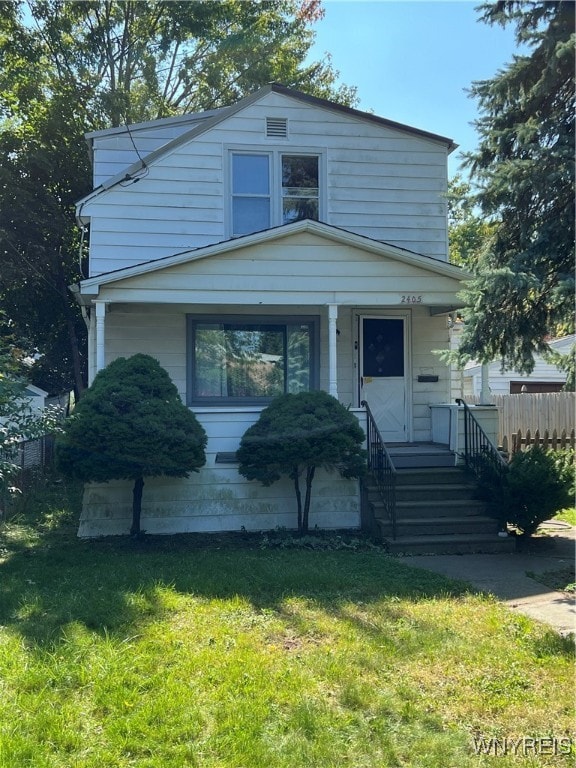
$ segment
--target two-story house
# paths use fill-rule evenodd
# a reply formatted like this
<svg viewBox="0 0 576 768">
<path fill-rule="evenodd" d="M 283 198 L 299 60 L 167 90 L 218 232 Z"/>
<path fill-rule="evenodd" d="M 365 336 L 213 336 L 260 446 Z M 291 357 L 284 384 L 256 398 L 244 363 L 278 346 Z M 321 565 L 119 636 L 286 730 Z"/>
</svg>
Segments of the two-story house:
<svg viewBox="0 0 576 768">
<path fill-rule="evenodd" d="M 78 220 L 89 227 L 89 276 L 73 287 L 89 324 L 90 378 L 114 358 L 141 352 L 155 356 L 170 374 L 186 404 L 192 408 L 208 433 L 207 464 L 200 473 L 185 480 L 163 479 L 147 482 L 142 524 L 149 533 L 254 529 L 295 526 L 293 489 L 289 480 L 266 488 L 241 478 L 233 459 L 243 433 L 275 394 L 318 388 L 326 390 L 366 419 L 362 403 L 367 401 L 385 441 L 406 444 L 432 441 L 431 404 L 449 401 L 450 372 L 433 351 L 449 347 L 447 313 L 459 305 L 461 270 L 448 263 L 446 201 L 447 157 L 456 145 L 449 139 L 272 84 L 229 107 L 88 134 L 94 164 L 94 191 L 78 203 Z M 131 483 L 117 482 L 87 487 L 80 535 L 126 533 L 131 515 Z M 310 525 L 331 528 L 357 527 L 361 521 L 359 483 L 325 473 L 316 479 Z"/>
</svg>

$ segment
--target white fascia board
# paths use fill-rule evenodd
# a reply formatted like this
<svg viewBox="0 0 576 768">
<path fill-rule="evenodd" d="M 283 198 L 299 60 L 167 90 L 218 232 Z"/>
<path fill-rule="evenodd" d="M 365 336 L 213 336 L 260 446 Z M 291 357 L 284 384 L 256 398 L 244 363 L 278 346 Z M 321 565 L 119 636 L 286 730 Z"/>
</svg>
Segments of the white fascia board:
<svg viewBox="0 0 576 768">
<path fill-rule="evenodd" d="M 572 334 L 565 337 L 555 339 L 548 342 L 549 346 L 553 349 L 561 348 L 566 346 L 567 348 L 575 343 L 576 338 L 576 334 Z"/>
</svg>

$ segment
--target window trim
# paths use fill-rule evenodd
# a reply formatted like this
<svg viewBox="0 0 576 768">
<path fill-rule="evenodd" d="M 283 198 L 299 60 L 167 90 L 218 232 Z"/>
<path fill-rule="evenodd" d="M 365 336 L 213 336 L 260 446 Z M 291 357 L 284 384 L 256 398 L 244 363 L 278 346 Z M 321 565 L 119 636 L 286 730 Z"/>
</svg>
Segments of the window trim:
<svg viewBox="0 0 576 768">
<path fill-rule="evenodd" d="M 318 182 L 319 186 L 318 201 L 318 221 L 326 221 L 325 215 L 327 196 L 327 187 L 326 170 L 327 166 L 325 149 L 316 147 L 286 145 L 264 146 L 226 145 L 225 150 L 227 159 L 224 189 L 226 198 L 224 207 L 225 213 L 225 226 L 227 237 L 232 238 L 244 236 L 233 232 L 233 155 L 238 154 L 255 155 L 259 156 L 267 154 L 270 158 L 269 168 L 270 190 L 270 228 L 274 228 L 283 224 L 282 193 L 282 156 L 312 156 L 318 158 Z"/>
<path fill-rule="evenodd" d="M 267 406 L 275 397 L 236 397 L 196 396 L 194 387 L 195 377 L 195 329 L 198 324 L 220 323 L 286 326 L 304 323 L 311 325 L 310 340 L 311 344 L 310 357 L 310 391 L 318 390 L 320 379 L 320 315 L 309 315 L 239 314 L 187 314 L 186 319 L 186 383 L 186 401 L 188 406 L 205 406 L 209 407 L 220 406 Z"/>
</svg>

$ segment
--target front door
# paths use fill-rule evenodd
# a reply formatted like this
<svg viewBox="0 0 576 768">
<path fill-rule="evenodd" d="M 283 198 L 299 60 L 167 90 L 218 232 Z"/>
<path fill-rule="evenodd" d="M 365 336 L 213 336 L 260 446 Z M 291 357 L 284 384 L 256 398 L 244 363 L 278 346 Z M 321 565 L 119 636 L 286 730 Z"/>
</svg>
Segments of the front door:
<svg viewBox="0 0 576 768">
<path fill-rule="evenodd" d="M 409 403 L 407 357 L 407 322 L 405 317 L 360 317 L 359 341 L 360 357 L 359 363 L 360 382 L 360 401 L 365 400 L 368 404 L 385 442 L 404 442 L 408 440 L 409 430 Z"/>
</svg>

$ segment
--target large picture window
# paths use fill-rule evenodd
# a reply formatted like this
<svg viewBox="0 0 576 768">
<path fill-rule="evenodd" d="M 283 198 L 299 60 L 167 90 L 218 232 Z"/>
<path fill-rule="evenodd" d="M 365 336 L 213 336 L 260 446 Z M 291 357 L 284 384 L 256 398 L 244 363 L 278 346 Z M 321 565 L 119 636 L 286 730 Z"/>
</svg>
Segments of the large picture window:
<svg viewBox="0 0 576 768">
<path fill-rule="evenodd" d="M 308 218 L 315 220 L 320 219 L 320 159 L 318 155 L 308 154 L 288 154 L 276 151 L 264 153 L 231 152 L 231 235 L 236 236 L 264 230 L 270 227 Z"/>
<path fill-rule="evenodd" d="M 189 321 L 189 404 L 217 404 L 266 403 L 279 394 L 306 391 L 317 388 L 317 318 L 308 317 L 276 318 L 190 316 Z"/>
</svg>

